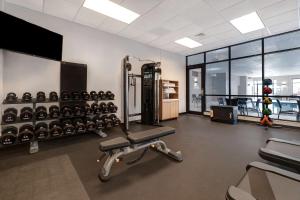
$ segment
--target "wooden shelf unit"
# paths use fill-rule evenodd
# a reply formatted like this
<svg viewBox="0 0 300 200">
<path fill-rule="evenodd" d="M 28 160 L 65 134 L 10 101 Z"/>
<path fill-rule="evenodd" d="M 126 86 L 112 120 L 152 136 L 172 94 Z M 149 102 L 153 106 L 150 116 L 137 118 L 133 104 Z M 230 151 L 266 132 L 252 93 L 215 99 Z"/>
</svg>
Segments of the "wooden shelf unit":
<svg viewBox="0 0 300 200">
<path fill-rule="evenodd" d="M 168 80 L 160 80 L 160 118 L 161 120 L 174 119 L 178 118 L 179 114 L 179 83 L 178 81 Z"/>
</svg>

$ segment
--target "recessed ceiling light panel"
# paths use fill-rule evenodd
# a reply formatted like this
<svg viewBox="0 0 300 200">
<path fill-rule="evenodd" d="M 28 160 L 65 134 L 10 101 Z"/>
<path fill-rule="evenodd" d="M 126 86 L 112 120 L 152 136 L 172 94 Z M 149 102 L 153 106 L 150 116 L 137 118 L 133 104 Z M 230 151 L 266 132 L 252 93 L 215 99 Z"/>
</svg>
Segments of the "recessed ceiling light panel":
<svg viewBox="0 0 300 200">
<path fill-rule="evenodd" d="M 132 11 L 113 2 L 108 0 L 85 0 L 83 7 L 87 8 L 105 15 L 115 19 L 126 23 L 129 24 L 139 17 L 140 15 Z"/>
<path fill-rule="evenodd" d="M 262 21 L 259 16 L 258 16 L 256 12 L 253 12 L 251 13 L 238 18 L 234 19 L 230 21 L 232 25 L 236 27 L 240 32 L 244 34 L 247 33 L 261 29 L 262 29 L 265 27 Z"/>
<path fill-rule="evenodd" d="M 189 38 L 185 37 L 183 38 L 182 38 L 178 40 L 175 41 L 175 43 L 185 46 L 189 48 L 195 48 L 203 45 Z"/>
</svg>

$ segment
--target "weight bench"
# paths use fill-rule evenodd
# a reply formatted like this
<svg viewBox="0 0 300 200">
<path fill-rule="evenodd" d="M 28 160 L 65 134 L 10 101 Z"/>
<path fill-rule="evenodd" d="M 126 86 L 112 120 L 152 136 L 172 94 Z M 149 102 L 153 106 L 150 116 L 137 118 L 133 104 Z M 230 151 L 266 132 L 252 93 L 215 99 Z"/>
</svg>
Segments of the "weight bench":
<svg viewBox="0 0 300 200">
<path fill-rule="evenodd" d="M 230 186 L 227 192 L 226 197 L 227 200 L 289 200 L 300 200 L 300 176 L 299 174 L 284 170 L 264 163 L 258 162 L 252 162 L 247 167 L 247 172 L 237 186 Z"/>
<path fill-rule="evenodd" d="M 99 163 L 101 160 L 105 161 L 102 167 L 101 165 L 101 170 L 98 177 L 102 181 L 108 181 L 110 177 L 110 171 L 112 166 L 114 162 L 118 162 L 122 156 L 135 152 L 139 150 L 144 149 L 144 151 L 141 156 L 137 159 L 127 164 L 132 164 L 140 160 L 145 154 L 148 148 L 150 148 L 159 152 L 168 157 L 180 162 L 183 160 L 182 155 L 180 151 L 176 152 L 171 151 L 167 146 L 165 142 L 163 142 L 160 138 L 164 137 L 168 135 L 175 134 L 175 129 L 170 127 L 158 127 L 153 129 L 134 133 L 128 133 L 127 138 L 119 137 L 105 141 L 100 143 L 99 150 L 104 153 L 98 161 Z M 106 160 L 104 160 L 104 157 L 107 157 Z"/>
<path fill-rule="evenodd" d="M 271 138 L 267 140 L 267 144 L 265 148 L 260 148 L 259 153 L 259 154 L 263 159 L 279 164 L 288 168 L 293 169 L 300 173 L 300 142 L 290 141 L 275 138 Z"/>
</svg>

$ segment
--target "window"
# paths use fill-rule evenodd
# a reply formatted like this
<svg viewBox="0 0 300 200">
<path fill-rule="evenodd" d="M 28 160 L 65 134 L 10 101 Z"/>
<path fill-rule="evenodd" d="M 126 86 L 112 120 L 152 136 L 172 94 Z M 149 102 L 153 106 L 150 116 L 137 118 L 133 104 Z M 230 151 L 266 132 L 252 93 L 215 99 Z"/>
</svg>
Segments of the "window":
<svg viewBox="0 0 300 200">
<path fill-rule="evenodd" d="M 292 82 L 293 92 L 293 96 L 300 96 L 300 78 L 296 78 L 298 79 L 293 79 Z"/>
<path fill-rule="evenodd" d="M 234 59 L 231 63 L 231 94 L 234 95 L 251 95 L 255 96 L 258 95 L 262 95 L 261 90 L 262 92 L 262 57 L 260 56 L 256 56 L 254 57 L 247 58 L 235 60 Z"/>
<path fill-rule="evenodd" d="M 262 52 L 262 42 L 261 40 L 257 40 L 257 41 L 247 43 L 239 45 L 233 46 L 231 48 L 231 58 L 235 58 L 247 56 L 259 54 L 263 53 Z"/>
<path fill-rule="evenodd" d="M 295 31 L 297 32 L 293 32 L 285 34 L 272 37 L 268 38 L 265 39 L 265 52 L 269 52 L 281 50 L 293 48 L 300 47 L 300 31 Z"/>
<path fill-rule="evenodd" d="M 228 86 L 229 81 L 228 70 L 229 62 L 227 61 L 223 62 L 218 62 L 220 63 L 207 64 L 206 67 L 206 83 L 205 88 L 206 86 L 206 94 L 209 95 L 225 95 L 229 93 Z"/>
<path fill-rule="evenodd" d="M 271 95 L 284 96 L 289 96 L 293 95 L 296 90 L 296 87 L 294 91 L 293 83 L 293 79 L 300 79 L 300 50 L 291 50 L 293 51 L 289 51 L 271 54 L 265 55 L 265 77 L 267 78 L 271 78 L 273 81 L 273 94 Z"/>
<path fill-rule="evenodd" d="M 225 60 L 229 58 L 228 52 L 228 48 L 225 48 L 216 50 L 208 52 L 207 52 L 206 56 L 206 60 L 207 64 L 209 62 L 213 62 L 218 61 Z"/>
<path fill-rule="evenodd" d="M 187 60 L 188 63 L 187 64 L 188 66 L 193 65 L 200 64 L 204 63 L 204 54 L 196 54 L 198 55 L 189 56 Z"/>
</svg>

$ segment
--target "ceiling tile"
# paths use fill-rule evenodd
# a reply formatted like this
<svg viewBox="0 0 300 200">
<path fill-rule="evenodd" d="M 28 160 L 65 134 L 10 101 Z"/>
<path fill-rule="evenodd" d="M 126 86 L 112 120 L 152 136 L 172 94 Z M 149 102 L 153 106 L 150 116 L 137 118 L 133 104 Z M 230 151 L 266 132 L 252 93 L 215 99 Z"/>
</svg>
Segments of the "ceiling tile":
<svg viewBox="0 0 300 200">
<path fill-rule="evenodd" d="M 222 1 L 218 0 L 205 0 L 209 5 L 210 3 L 210 6 L 214 8 L 218 11 L 220 11 L 224 9 L 232 6 L 242 1 L 243 0 L 220 0 Z"/>
<path fill-rule="evenodd" d="M 123 36 L 127 38 L 134 38 L 144 33 L 144 32 L 139 29 L 132 27 L 127 26 L 127 27 L 122 30 L 118 33 L 117 34 L 121 36 Z"/>
<path fill-rule="evenodd" d="M 283 13 L 287 12 L 296 8 L 297 8 L 297 0 L 285 0 L 278 2 L 262 9 L 259 12 L 259 14 L 262 19 L 266 19 Z"/>
<path fill-rule="evenodd" d="M 96 28 L 100 26 L 101 23 L 105 20 L 106 16 L 102 15 L 103 14 L 98 13 L 86 8 L 83 7 L 82 6 L 76 16 L 74 21 L 75 21 L 81 24 Z"/>
<path fill-rule="evenodd" d="M 284 13 L 280 15 L 277 15 L 273 17 L 263 20 L 264 23 L 267 27 L 272 26 L 278 24 L 283 24 L 285 22 L 296 20 L 298 19 L 298 9 L 293 9 L 295 10 L 292 10 L 288 12 Z"/>
<path fill-rule="evenodd" d="M 299 22 L 298 20 L 294 20 L 292 21 L 286 22 L 282 24 L 278 24 L 273 26 L 270 26 L 269 29 L 272 34 L 276 34 L 289 31 L 294 30 L 299 28 Z"/>
<path fill-rule="evenodd" d="M 256 11 L 255 7 L 252 4 L 249 0 L 244 0 L 246 1 L 242 1 L 236 4 L 231 7 L 225 9 L 221 11 L 220 12 L 220 13 L 223 17 L 229 21 L 236 18 L 250 13 Z"/>
<path fill-rule="evenodd" d="M 186 18 L 181 15 L 178 15 L 164 22 L 162 26 L 166 29 L 170 31 L 174 31 L 179 29 L 192 23 L 191 22 L 191 21 L 186 19 Z"/>
<path fill-rule="evenodd" d="M 65 19 L 69 20 L 73 20 L 75 16 L 81 7 L 84 0 L 77 1 L 65 0 L 44 0 L 44 11 L 47 15 L 48 14 Z"/>
<path fill-rule="evenodd" d="M 212 27 L 204 31 L 205 34 L 209 36 L 214 35 L 225 32 L 230 31 L 236 29 L 228 22 L 224 22 L 226 23 L 222 23 Z"/>
<path fill-rule="evenodd" d="M 43 0 L 6 0 L 6 2 L 18 5 L 19 6 L 25 7 L 33 10 L 42 12 L 43 10 Z"/>
<path fill-rule="evenodd" d="M 131 10 L 141 15 L 152 9 L 152 8 L 156 6 L 164 0 L 125 0 L 120 4 L 126 8 Z"/>
<path fill-rule="evenodd" d="M 122 30 L 129 25 L 127 24 L 122 22 L 114 19 L 110 18 L 107 17 L 98 27 L 98 29 L 108 32 L 112 33 L 116 33 L 121 31 Z"/>
<path fill-rule="evenodd" d="M 263 7 L 271 6 L 271 5 L 276 3 L 280 1 L 284 1 L 282 0 L 251 0 L 251 1 L 255 8 L 260 9 L 265 8 Z"/>
<path fill-rule="evenodd" d="M 154 34 L 148 33 L 146 33 L 139 36 L 140 37 L 133 38 L 136 40 L 143 43 L 148 43 L 156 39 L 157 37 L 158 39 L 158 36 Z"/>
</svg>

